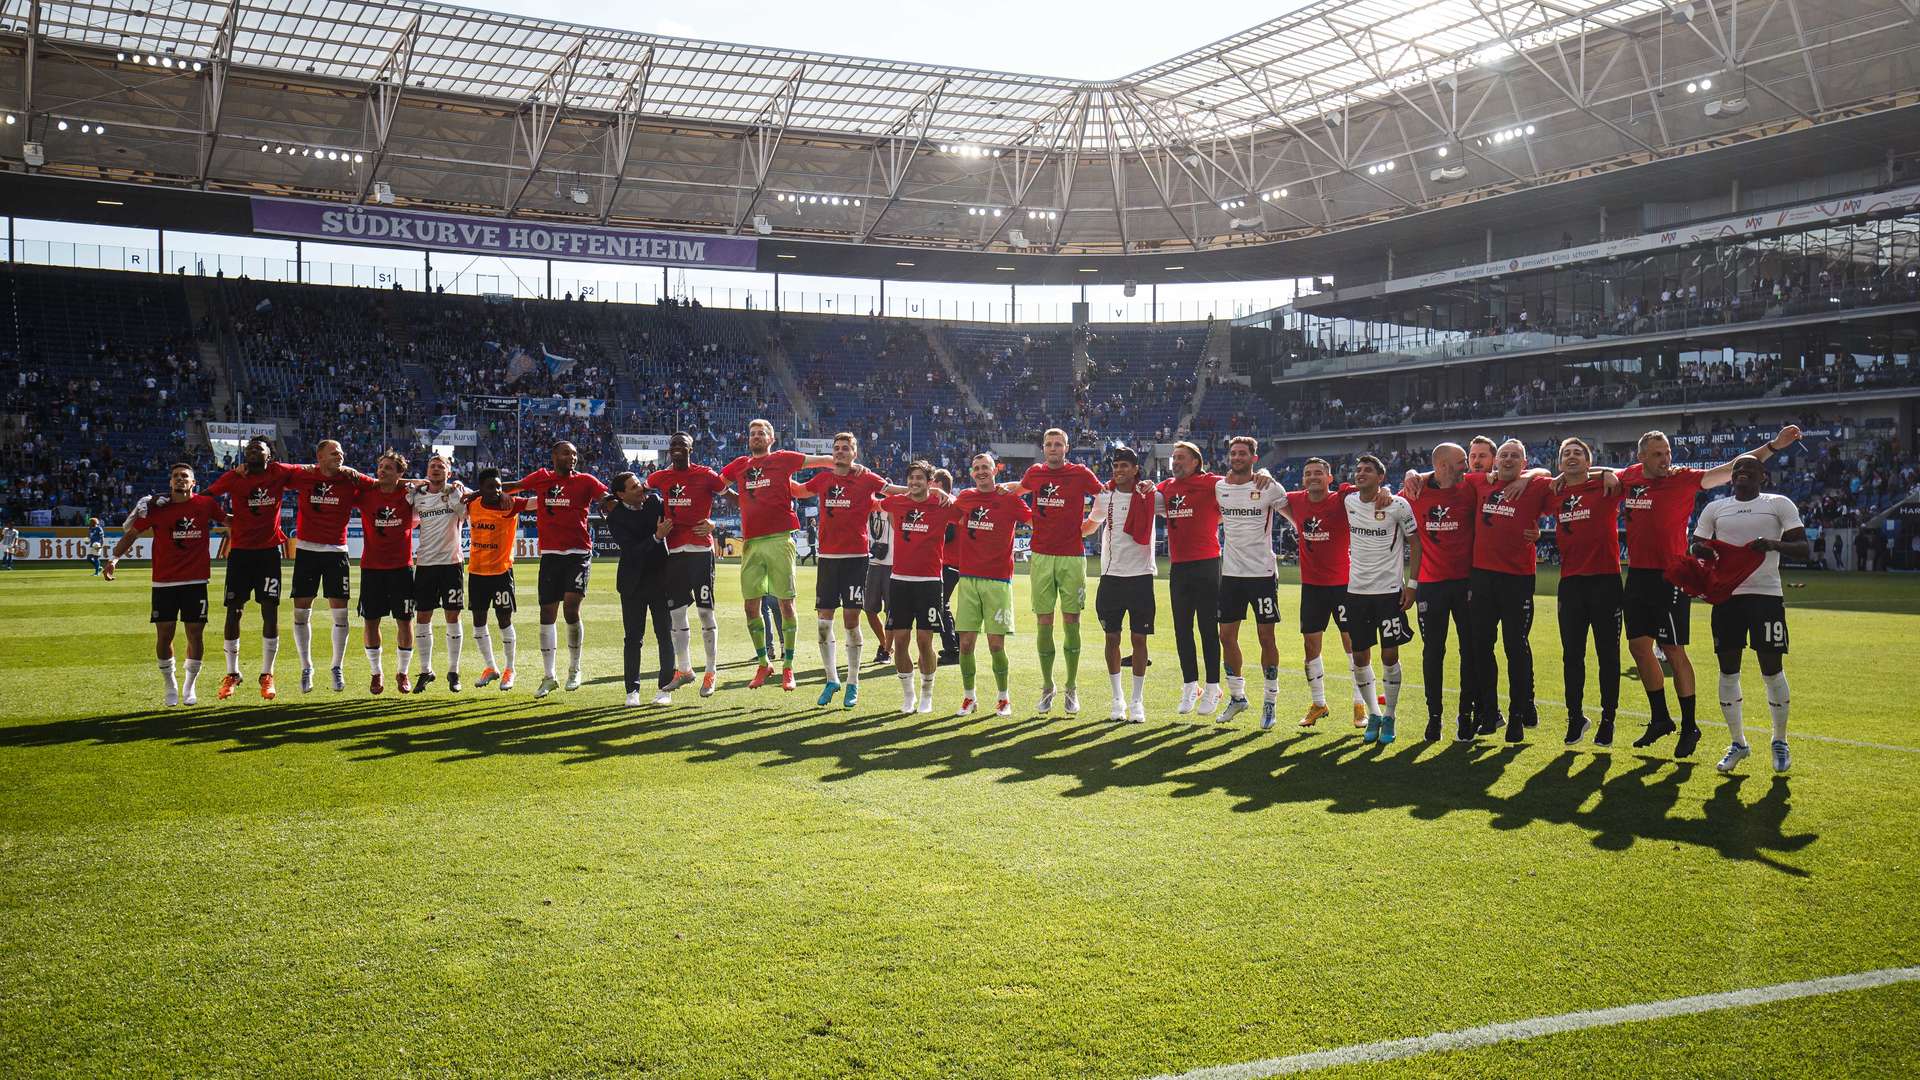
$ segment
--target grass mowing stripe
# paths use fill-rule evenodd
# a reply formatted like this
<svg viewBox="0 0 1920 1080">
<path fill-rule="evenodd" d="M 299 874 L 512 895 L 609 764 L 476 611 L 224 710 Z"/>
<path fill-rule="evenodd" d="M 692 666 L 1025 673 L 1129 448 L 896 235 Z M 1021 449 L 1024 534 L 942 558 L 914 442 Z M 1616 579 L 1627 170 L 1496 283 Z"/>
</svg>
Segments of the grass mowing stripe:
<svg viewBox="0 0 1920 1080">
<path fill-rule="evenodd" d="M 1792 739 L 1802 739 L 1866 749 L 1884 750 L 1920 755 L 1919 747 L 1851 739 L 1843 737 L 1801 732 L 1793 734 Z M 1650 719 L 1650 713 L 1626 709 L 1616 709 L 1616 715 Z M 1566 706 L 1564 701 L 1535 695 L 1534 702 Z M 1325 677 L 1331 680 L 1352 683 L 1352 676 L 1329 673 Z M 1424 684 L 1416 682 L 1402 682 L 1403 689 L 1425 689 Z M 1725 721 L 1707 718 L 1702 722 L 1725 728 Z M 1457 699 L 1459 691 L 1452 688 L 1443 688 L 1443 694 Z"/>
<path fill-rule="evenodd" d="M 1383 1063 L 1431 1053 L 1474 1048 L 1568 1032 L 1752 1006 L 1920 981 L 1920 966 L 1877 970 L 1774 985 L 1500 1023 L 1425 1036 L 1375 1042 L 1239 1064 L 1205 1067 L 1176 1075 L 1164 1074 L 1153 1080 L 1244 1080 L 1317 1071 L 1326 1068 L 1366 1063 Z"/>
</svg>

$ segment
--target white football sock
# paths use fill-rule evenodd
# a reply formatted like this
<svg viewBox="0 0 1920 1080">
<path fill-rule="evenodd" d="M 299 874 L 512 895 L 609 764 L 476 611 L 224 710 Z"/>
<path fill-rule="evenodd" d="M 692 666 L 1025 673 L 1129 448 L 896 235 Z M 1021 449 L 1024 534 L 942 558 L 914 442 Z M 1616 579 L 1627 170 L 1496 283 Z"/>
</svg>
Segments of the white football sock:
<svg viewBox="0 0 1920 1080">
<path fill-rule="evenodd" d="M 832 623 L 831 618 L 817 619 L 817 641 L 822 661 L 825 681 L 829 683 L 839 683 L 839 677 Z"/>
<path fill-rule="evenodd" d="M 404 648 L 396 646 L 398 663 L 396 669 L 397 674 L 404 675 L 408 674 L 413 652 L 411 647 Z"/>
<path fill-rule="evenodd" d="M 364 650 L 373 675 L 378 676 L 383 675 L 383 655 L 381 647 L 366 647 Z"/>
<path fill-rule="evenodd" d="M 1355 700 L 1366 704 L 1368 713 L 1372 714 L 1375 710 L 1374 703 L 1375 674 L 1371 664 L 1355 666 L 1353 673 L 1356 690 Z"/>
<path fill-rule="evenodd" d="M 1120 672 L 1114 672 L 1109 674 L 1112 693 L 1112 699 L 1116 702 L 1121 702 L 1125 700 L 1124 675 Z"/>
<path fill-rule="evenodd" d="M 511 670 L 515 668 L 517 649 L 517 626 L 510 625 L 501 628 L 500 635 L 505 663 L 505 670 Z"/>
<path fill-rule="evenodd" d="M 544 623 L 540 625 L 539 638 L 545 677 L 550 679 L 556 677 L 556 667 L 558 632 L 556 624 Z"/>
<path fill-rule="evenodd" d="M 914 674 L 910 669 L 909 671 L 898 675 L 902 687 L 903 703 L 912 704 L 916 702 Z"/>
<path fill-rule="evenodd" d="M 197 680 L 202 669 L 202 661 L 189 659 L 184 662 L 184 678 L 181 688 L 184 696 L 193 695 L 197 690 Z"/>
<path fill-rule="evenodd" d="M 485 668 L 496 668 L 492 637 L 489 625 L 476 625 L 475 636 Z"/>
<path fill-rule="evenodd" d="M 347 608 L 329 608 L 332 614 L 332 668 L 339 668 L 343 666 L 345 653 L 349 636 L 349 618 Z"/>
<path fill-rule="evenodd" d="M 1264 687 L 1263 700 L 1269 703 L 1276 702 L 1279 694 L 1278 666 L 1263 668 L 1264 680 Z"/>
<path fill-rule="evenodd" d="M 173 658 L 158 660 L 158 666 L 165 689 L 171 694 L 177 695 L 179 691 L 177 680 L 175 662 Z"/>
<path fill-rule="evenodd" d="M 1325 707 L 1327 703 L 1324 686 L 1324 664 L 1322 658 L 1316 657 L 1307 661 L 1305 667 L 1306 679 L 1308 683 L 1312 704 Z"/>
<path fill-rule="evenodd" d="M 930 699 L 934 692 L 937 671 L 933 673 L 924 673 L 921 677 L 921 684 L 922 696 Z"/>
<path fill-rule="evenodd" d="M 457 674 L 460 668 L 461 657 L 464 637 L 463 628 L 459 623 L 448 625 L 446 629 L 448 662 L 448 670 L 450 674 Z"/>
<path fill-rule="evenodd" d="M 864 648 L 864 638 L 862 628 L 857 624 L 847 631 L 848 636 L 847 647 L 848 655 L 846 684 L 850 686 L 858 686 L 860 681 L 860 672 Z"/>
<path fill-rule="evenodd" d="M 1245 677 L 1238 674 L 1228 674 L 1226 678 L 1227 689 L 1232 697 L 1238 699 L 1245 697 Z"/>
<path fill-rule="evenodd" d="M 688 616 L 688 608 L 684 606 L 671 610 L 671 638 L 677 671 L 691 671 L 691 660 L 690 653 L 691 637 Z"/>
<path fill-rule="evenodd" d="M 1768 702 L 1772 723 L 1772 735 L 1774 740 L 1786 741 L 1790 702 L 1790 694 L 1787 677 L 1783 671 L 1762 677 L 1766 686 Z"/>
<path fill-rule="evenodd" d="M 433 657 L 435 632 L 433 623 L 429 623 L 416 626 L 415 639 L 420 660 L 420 673 L 433 673 Z M 407 670 L 403 661 L 402 670 Z"/>
<path fill-rule="evenodd" d="M 312 668 L 311 649 L 311 628 L 310 624 L 311 608 L 295 608 L 293 615 L 293 637 L 303 670 Z"/>
<path fill-rule="evenodd" d="M 1402 667 L 1397 661 L 1386 665 L 1383 670 L 1385 685 L 1384 695 L 1386 703 L 1384 716 L 1395 717 L 1402 684 Z"/>
<path fill-rule="evenodd" d="M 263 674 L 273 674 L 276 663 L 280 639 L 276 636 L 263 639 L 263 648 L 261 669 Z"/>
<path fill-rule="evenodd" d="M 716 612 L 710 608 L 700 608 L 699 613 L 702 626 L 702 638 L 705 657 L 705 672 L 710 674 L 717 672 L 718 640 L 718 630 Z"/>
<path fill-rule="evenodd" d="M 584 621 L 579 621 L 566 623 L 569 658 L 569 672 L 576 675 L 581 669 L 581 664 L 584 642 Z"/>
<path fill-rule="evenodd" d="M 1143 702 L 1145 680 L 1145 676 L 1141 675 L 1134 675 L 1132 678 L 1132 693 L 1131 700 L 1135 703 L 1139 703 Z"/>
<path fill-rule="evenodd" d="M 239 639 L 228 639 L 223 641 L 223 647 L 226 660 L 226 670 L 228 674 L 237 676 L 240 672 L 239 663 Z"/>
<path fill-rule="evenodd" d="M 1743 745 L 1747 743 L 1743 721 L 1743 694 L 1740 675 L 1736 673 L 1730 674 L 1722 672 L 1719 677 L 1719 699 L 1724 719 L 1730 731 L 1732 742 Z"/>
</svg>

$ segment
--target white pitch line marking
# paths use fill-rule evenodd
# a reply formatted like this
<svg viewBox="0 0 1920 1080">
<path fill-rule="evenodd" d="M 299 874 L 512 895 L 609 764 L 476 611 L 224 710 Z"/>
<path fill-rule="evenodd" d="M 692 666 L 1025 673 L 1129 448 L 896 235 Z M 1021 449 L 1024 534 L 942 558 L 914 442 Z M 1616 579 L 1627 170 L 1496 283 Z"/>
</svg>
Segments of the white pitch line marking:
<svg viewBox="0 0 1920 1080">
<path fill-rule="evenodd" d="M 1802 739 L 1859 748 L 1891 751 L 1912 754 L 1920 754 L 1920 747 L 1883 743 L 1810 733 L 1793 733 L 1791 739 Z M 1628 709 L 1616 709 L 1616 715 L 1646 719 L 1651 719 L 1650 713 Z M 1535 702 L 1565 706 L 1565 701 L 1535 695 Z M 1329 672 L 1325 676 L 1328 680 L 1352 682 L 1351 674 L 1341 675 Z M 1403 689 L 1424 689 L 1424 683 L 1402 682 Z M 1701 722 L 1725 728 L 1724 721 L 1705 717 Z M 1458 691 L 1452 688 L 1443 688 L 1443 694 L 1450 698 L 1458 698 Z"/>
<path fill-rule="evenodd" d="M 1753 1006 L 1920 981 L 1920 967 L 1884 969 L 1774 985 L 1500 1023 L 1418 1037 L 1382 1041 L 1244 1063 L 1198 1068 L 1181 1074 L 1162 1074 L 1152 1080 L 1244 1080 L 1309 1072 L 1343 1065 L 1388 1062 L 1431 1053 L 1468 1049 L 1562 1033 Z"/>
</svg>

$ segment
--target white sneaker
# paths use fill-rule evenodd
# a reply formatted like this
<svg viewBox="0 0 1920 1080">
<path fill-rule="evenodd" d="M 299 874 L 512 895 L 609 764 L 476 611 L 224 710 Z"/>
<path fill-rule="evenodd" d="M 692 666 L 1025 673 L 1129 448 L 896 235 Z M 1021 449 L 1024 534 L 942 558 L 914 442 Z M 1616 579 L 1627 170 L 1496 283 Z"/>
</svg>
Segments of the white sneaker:
<svg viewBox="0 0 1920 1080">
<path fill-rule="evenodd" d="M 174 707 L 180 705 L 180 697 L 177 689 L 168 689 L 165 693 L 164 702 L 165 707 Z"/>
<path fill-rule="evenodd" d="M 579 669 L 570 669 L 563 688 L 568 691 L 575 691 L 579 689 L 581 685 L 581 673 Z"/>
<path fill-rule="evenodd" d="M 1076 715 L 1080 708 L 1077 689 L 1069 688 L 1064 691 L 1064 712 L 1069 715 Z"/>
<path fill-rule="evenodd" d="M 971 715 L 976 711 L 977 705 L 977 699 L 973 694 L 963 695 L 963 700 L 957 712 L 957 715 L 964 716 Z"/>
<path fill-rule="evenodd" d="M 342 668 L 334 666 L 331 670 L 332 685 L 334 692 L 344 692 L 345 688 L 345 682 Z"/>
<path fill-rule="evenodd" d="M 1013 711 L 1010 696 L 1006 695 L 1001 695 L 998 700 L 995 710 L 995 715 L 1001 717 L 1011 716 Z"/>
<path fill-rule="evenodd" d="M 918 703 L 917 712 L 924 715 L 929 715 L 933 713 L 935 709 L 933 696 L 930 692 L 921 696 Z"/>
<path fill-rule="evenodd" d="M 1200 692 L 1199 683 L 1185 683 L 1183 687 L 1179 705 L 1177 709 L 1178 713 L 1184 715 L 1192 712 Z"/>
<path fill-rule="evenodd" d="M 545 676 L 537 686 L 533 696 L 536 699 L 544 698 L 559 688 L 559 682 L 551 676 Z"/>
<path fill-rule="evenodd" d="M 1043 715 L 1050 713 L 1052 709 L 1056 691 L 1054 687 L 1046 686 L 1038 697 L 1035 708 L 1036 713 Z"/>
<path fill-rule="evenodd" d="M 669 706 L 673 704 L 674 700 L 672 692 L 667 690 L 659 690 L 651 701 L 654 706 Z"/>
<path fill-rule="evenodd" d="M 626 696 L 626 705 L 630 707 L 638 707 L 641 703 L 641 697 L 639 691 L 629 691 Z"/>
<path fill-rule="evenodd" d="M 1130 707 L 1129 714 L 1129 720 L 1133 723 L 1144 723 L 1146 719 L 1146 713 L 1143 701 L 1133 701 Z"/>
<path fill-rule="evenodd" d="M 1200 697 L 1197 710 L 1201 715 L 1212 715 L 1218 710 L 1222 700 L 1222 688 L 1216 684 L 1208 684 Z"/>
<path fill-rule="evenodd" d="M 1750 756 L 1751 751 L 1747 745 L 1735 743 L 1730 745 L 1716 767 L 1722 773 L 1731 773 L 1739 764 Z"/>
<path fill-rule="evenodd" d="M 1244 697 L 1229 697 L 1224 710 L 1219 717 L 1219 723 L 1228 724 L 1240 713 L 1250 708 L 1250 701 Z"/>
<path fill-rule="evenodd" d="M 313 690 L 314 684 L 314 670 L 310 667 L 303 667 L 300 674 L 300 689 L 302 693 L 309 693 Z"/>
<path fill-rule="evenodd" d="M 1783 773 L 1789 771 L 1791 767 L 1791 757 L 1788 743 L 1784 740 L 1774 740 L 1771 744 L 1773 766 L 1776 773 Z"/>
<path fill-rule="evenodd" d="M 1127 718 L 1127 704 L 1125 700 L 1120 698 L 1114 698 L 1111 704 L 1109 720 L 1116 722 L 1124 722 Z"/>
</svg>

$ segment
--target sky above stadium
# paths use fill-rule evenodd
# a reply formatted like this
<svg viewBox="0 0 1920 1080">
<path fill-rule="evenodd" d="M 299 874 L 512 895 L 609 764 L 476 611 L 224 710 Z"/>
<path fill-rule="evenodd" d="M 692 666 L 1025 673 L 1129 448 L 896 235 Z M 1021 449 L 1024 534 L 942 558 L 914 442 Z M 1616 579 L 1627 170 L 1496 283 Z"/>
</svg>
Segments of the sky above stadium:
<svg viewBox="0 0 1920 1080">
<path fill-rule="evenodd" d="M 1207 0 L 1168 7 L 1165 3 L 1127 0 L 1097 6 L 1026 0 L 975 0 L 964 5 L 924 0 L 845 0 L 829 7 L 762 0 L 704 0 L 696 4 L 673 5 L 603 0 L 556 7 L 550 0 L 464 0 L 480 8 L 672 36 L 1089 80 L 1112 79 L 1209 43 L 1302 4 L 1305 0 L 1289 0 L 1256 10 L 1246 5 Z"/>
</svg>

